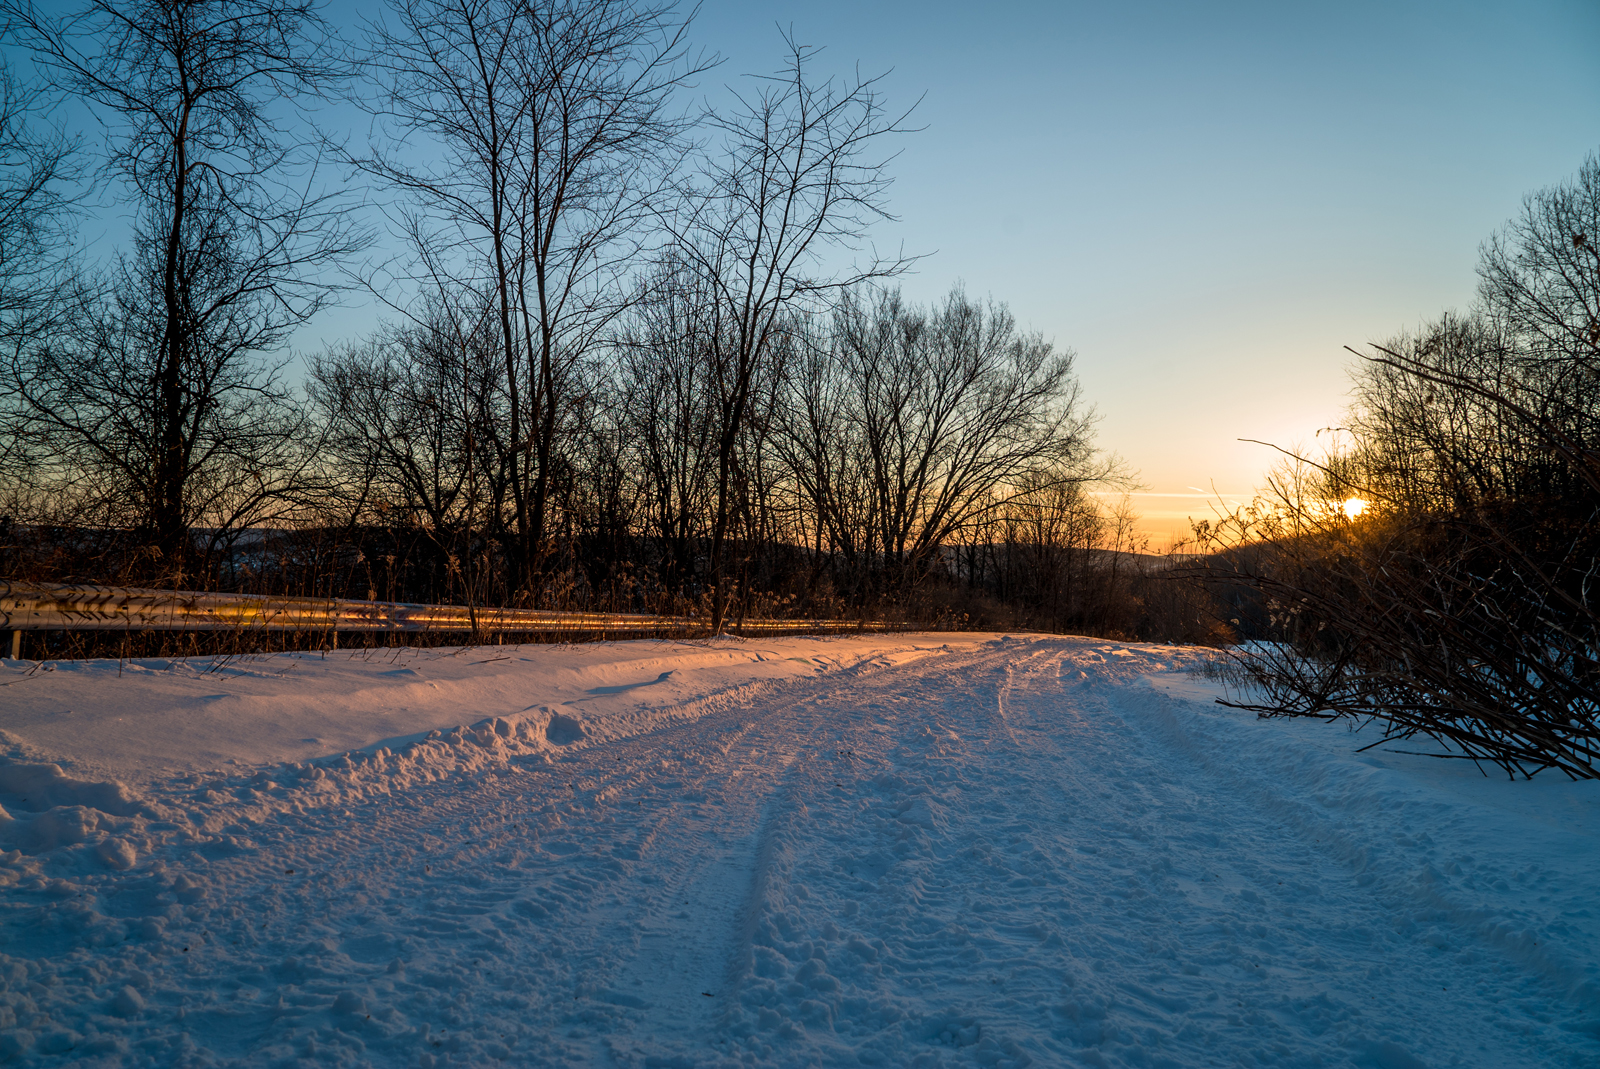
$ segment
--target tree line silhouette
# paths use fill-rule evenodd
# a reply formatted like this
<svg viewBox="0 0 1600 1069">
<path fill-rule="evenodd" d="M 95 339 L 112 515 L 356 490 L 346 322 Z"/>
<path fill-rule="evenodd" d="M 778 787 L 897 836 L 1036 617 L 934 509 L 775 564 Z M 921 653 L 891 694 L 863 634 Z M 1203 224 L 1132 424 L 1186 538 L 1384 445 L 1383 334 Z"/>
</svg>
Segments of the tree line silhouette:
<svg viewBox="0 0 1600 1069">
<path fill-rule="evenodd" d="M 888 213 L 889 167 L 910 112 L 889 110 L 876 77 L 819 78 L 817 50 L 784 36 L 785 64 L 716 108 L 688 109 L 683 98 L 718 61 L 690 45 L 691 18 L 670 5 L 609 0 L 392 0 L 353 41 L 300 0 L 91 0 L 67 14 L 23 0 L 0 0 L 7 44 L 30 55 L 34 76 L 0 85 L 0 319 L 6 347 L 0 401 L 0 530 L 8 577 L 381 599 L 704 614 L 714 631 L 745 614 L 876 615 L 953 626 L 1016 624 L 1190 640 L 1223 634 L 1197 598 L 1156 584 L 1127 510 L 1104 507 L 1099 492 L 1128 482 L 1093 445 L 1093 412 L 1080 395 L 1070 353 L 1019 327 L 1005 305 L 956 290 L 926 308 L 904 300 L 894 281 L 913 261 L 872 250 L 868 230 Z M 384 326 L 311 356 L 305 383 L 292 381 L 284 350 L 292 333 L 353 290 L 388 310 Z M 107 263 L 72 251 L 94 198 L 127 214 L 129 228 Z M 329 103 L 358 110 L 371 131 L 362 141 L 317 125 Z M 93 141 L 51 122 L 63 104 L 99 121 Z"/>
</svg>

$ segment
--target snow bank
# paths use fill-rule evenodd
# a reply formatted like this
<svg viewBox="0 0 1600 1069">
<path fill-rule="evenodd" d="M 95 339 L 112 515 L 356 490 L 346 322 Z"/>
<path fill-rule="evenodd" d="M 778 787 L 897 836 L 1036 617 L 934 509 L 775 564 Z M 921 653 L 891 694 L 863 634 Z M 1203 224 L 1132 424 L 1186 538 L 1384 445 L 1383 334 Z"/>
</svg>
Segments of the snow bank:
<svg viewBox="0 0 1600 1069">
<path fill-rule="evenodd" d="M 180 660 L 0 662 L 0 847 L 34 855 L 64 848 L 119 870 L 173 832 L 204 834 L 332 804 L 351 804 L 525 757 L 548 763 L 553 755 L 657 730 L 754 697 L 776 682 L 902 664 L 938 652 L 975 647 L 992 638 L 986 635 L 930 642 L 928 636 L 837 636 L 419 649 L 409 648 Z"/>
<path fill-rule="evenodd" d="M 633 734 L 693 715 L 711 703 L 734 701 L 772 681 L 848 670 L 867 662 L 890 665 L 947 648 L 969 648 L 988 635 L 931 643 L 928 636 L 837 636 L 691 642 L 665 641 L 430 649 L 407 648 L 190 660 L 0 662 L 0 742 L 14 759 L 55 761 L 87 775 L 136 783 L 154 781 L 170 773 L 312 761 L 345 752 L 403 748 L 435 732 L 500 719 L 511 727 L 499 735 L 525 748 L 559 747 Z"/>
</svg>

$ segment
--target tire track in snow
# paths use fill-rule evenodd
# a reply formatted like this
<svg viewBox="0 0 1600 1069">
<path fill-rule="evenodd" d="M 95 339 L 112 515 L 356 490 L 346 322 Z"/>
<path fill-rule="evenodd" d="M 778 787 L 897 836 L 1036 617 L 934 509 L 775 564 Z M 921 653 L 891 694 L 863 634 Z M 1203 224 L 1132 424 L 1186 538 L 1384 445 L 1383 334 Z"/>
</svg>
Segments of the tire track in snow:
<svg viewBox="0 0 1600 1069">
<path fill-rule="evenodd" d="M 890 1061 L 904 1052 L 898 1028 L 863 1046 L 845 1043 L 833 1026 L 874 1020 L 920 1029 L 959 1047 L 963 1031 L 973 1026 L 959 1015 L 913 1021 L 891 1000 L 869 994 L 857 1001 L 848 994 L 850 982 L 889 964 L 888 945 L 848 931 L 849 918 L 862 916 L 859 896 L 878 889 L 896 868 L 895 841 L 851 841 L 864 818 L 887 830 L 934 830 L 943 821 L 942 805 L 899 777 L 909 752 L 928 747 L 965 756 L 975 753 L 971 747 L 1016 749 L 1001 713 L 1002 688 L 1012 666 L 1010 651 L 1000 651 L 959 666 L 941 666 L 941 682 L 977 679 L 985 681 L 986 696 L 966 689 L 962 700 L 940 702 L 942 715 L 915 718 L 919 728 L 913 740 L 892 729 L 910 726 L 901 715 L 906 704 L 922 704 L 901 694 L 881 703 L 863 700 L 879 694 L 858 695 L 856 723 L 841 723 L 841 736 L 865 773 L 849 786 L 824 780 L 796 786 L 795 808 L 806 806 L 806 834 L 789 842 L 782 880 L 770 883 L 754 946 L 755 967 L 739 1013 L 729 1023 L 729 1037 L 740 1055 L 776 1065 L 881 1058 Z M 922 964 L 942 972 L 962 970 L 959 947 L 953 954 L 936 945 L 912 951 L 926 959 Z M 808 932 L 798 907 L 827 902 L 839 916 Z M 842 826 L 823 824 L 823 815 L 841 804 L 857 810 Z M 899 680 L 903 691 L 928 690 L 926 678 Z M 815 857 L 818 844 L 837 853 L 832 860 Z M 927 885 L 917 892 L 924 900 L 939 894 Z M 910 795 L 896 794 L 904 786 L 914 787 Z"/>
<path fill-rule="evenodd" d="M 840 731 L 840 716 L 832 709 L 848 700 L 848 687 L 876 692 L 903 688 L 902 674 L 920 670 L 868 665 L 809 686 L 794 686 L 777 708 L 742 715 L 756 718 L 749 728 L 750 739 L 769 747 L 759 763 L 760 776 L 750 767 L 724 769 L 728 799 L 736 792 L 746 793 L 748 809 L 759 801 L 761 818 L 742 853 L 745 860 L 738 868 L 738 909 L 724 911 L 720 924 L 712 924 L 708 932 L 701 919 L 660 934 L 659 940 L 679 948 L 698 943 L 719 946 L 723 955 L 706 1005 L 716 1011 L 713 1016 L 723 1033 L 737 1013 L 738 998 L 754 967 L 752 946 L 771 882 L 785 870 L 797 822 L 807 818 L 807 807 L 794 801 L 795 785 L 816 774 L 821 760 L 818 739 Z M 705 1015 L 690 1013 L 688 1021 L 664 1016 L 653 1005 L 621 1036 L 607 1037 L 607 1052 L 616 1065 L 677 1064 L 673 1059 L 703 1057 L 724 1047 L 707 1045 L 716 1032 L 703 1024 Z M 717 887 L 717 897 L 726 896 L 727 886 Z M 714 877 L 700 882 L 717 884 Z"/>
</svg>

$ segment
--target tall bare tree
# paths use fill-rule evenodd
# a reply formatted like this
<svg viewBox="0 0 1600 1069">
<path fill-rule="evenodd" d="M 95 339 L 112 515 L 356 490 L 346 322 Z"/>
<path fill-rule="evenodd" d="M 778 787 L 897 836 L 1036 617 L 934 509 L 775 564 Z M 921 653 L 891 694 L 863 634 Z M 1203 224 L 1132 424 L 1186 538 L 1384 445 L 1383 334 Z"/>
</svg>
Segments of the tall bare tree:
<svg viewBox="0 0 1600 1069">
<path fill-rule="evenodd" d="M 785 35 L 788 57 L 785 67 L 739 100 L 732 112 L 710 119 L 719 140 L 676 228 L 672 256 L 698 279 L 694 286 L 709 301 L 705 337 L 711 362 L 716 411 L 716 486 L 710 548 L 713 629 L 722 628 L 731 596 L 727 544 L 737 505 L 739 447 L 758 387 L 774 358 L 797 348 L 780 344 L 802 310 L 826 296 L 906 269 L 909 260 L 872 258 L 842 271 L 830 266 L 828 256 L 858 247 L 873 221 L 892 218 L 886 208 L 891 155 L 885 141 L 904 130 L 907 114 L 887 112 L 876 78 L 819 81 L 809 72 L 818 51 Z"/>
<path fill-rule="evenodd" d="M 260 362 L 330 299 L 325 270 L 362 244 L 336 198 L 318 191 L 316 131 L 288 117 L 296 103 L 321 94 L 342 72 L 315 4 L 293 0 L 96 0 L 65 16 L 43 11 L 27 0 L 0 3 L 14 38 L 30 48 L 57 90 L 88 104 L 107 130 L 105 170 L 134 214 L 131 247 L 119 256 L 103 299 L 83 314 L 77 330 L 29 348 L 14 368 L 34 440 L 99 472 L 128 519 L 167 559 L 169 576 L 180 578 L 189 553 L 191 524 L 227 529 L 262 518 L 262 508 L 277 499 L 297 424 L 271 371 Z"/>
<path fill-rule="evenodd" d="M 59 326 L 69 308 L 74 279 L 70 257 L 72 242 L 67 226 L 73 181 L 78 175 L 75 142 L 40 120 L 44 100 L 38 88 L 18 84 L 8 65 L 0 64 L 0 366 L 10 373 L 0 375 L 0 515 L 37 512 L 37 496 L 29 492 L 39 483 L 39 465 L 48 462 L 30 447 L 21 399 L 16 395 L 17 357 L 38 339 Z"/>
<path fill-rule="evenodd" d="M 508 419 L 494 436 L 509 498 L 509 541 L 513 588 L 530 597 L 549 530 L 552 490 L 598 340 L 625 303 L 627 277 L 678 154 L 685 122 L 668 109 L 672 92 L 706 65 L 686 57 L 683 37 L 689 20 L 676 18 L 670 5 L 613 0 L 396 0 L 387 18 L 372 26 L 369 65 L 381 80 L 381 93 L 365 102 L 381 121 L 389 141 L 355 163 L 409 198 L 396 217 L 415 254 L 403 271 L 397 303 L 418 286 L 482 294 L 492 305 Z"/>
</svg>

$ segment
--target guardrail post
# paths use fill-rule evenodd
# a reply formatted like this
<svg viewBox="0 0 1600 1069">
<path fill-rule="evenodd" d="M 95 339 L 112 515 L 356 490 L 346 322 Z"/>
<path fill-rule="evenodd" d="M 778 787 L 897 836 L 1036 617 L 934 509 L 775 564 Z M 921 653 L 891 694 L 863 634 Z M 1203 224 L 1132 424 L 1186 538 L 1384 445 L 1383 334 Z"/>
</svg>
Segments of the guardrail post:
<svg viewBox="0 0 1600 1069">
<path fill-rule="evenodd" d="M 22 634 L 22 630 L 13 630 L 11 634 L 11 644 L 10 659 L 15 660 L 21 660 Z"/>
</svg>

